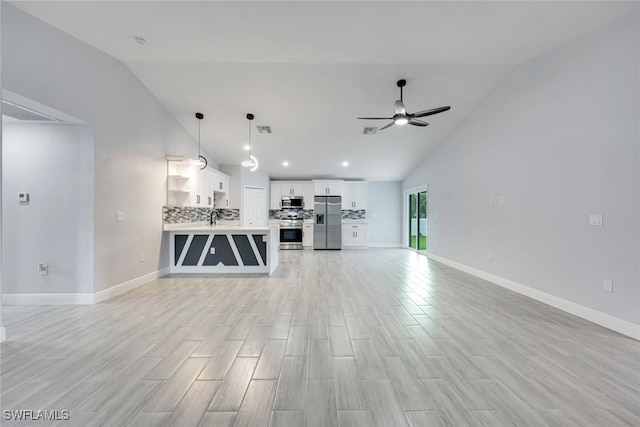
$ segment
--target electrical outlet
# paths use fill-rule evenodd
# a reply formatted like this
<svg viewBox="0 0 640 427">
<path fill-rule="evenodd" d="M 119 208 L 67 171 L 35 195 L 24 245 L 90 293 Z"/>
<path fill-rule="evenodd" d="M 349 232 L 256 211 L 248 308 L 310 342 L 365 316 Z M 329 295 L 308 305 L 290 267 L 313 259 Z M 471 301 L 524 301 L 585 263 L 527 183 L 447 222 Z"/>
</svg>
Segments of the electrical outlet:
<svg viewBox="0 0 640 427">
<path fill-rule="evenodd" d="M 502 194 L 500 197 L 499 195 L 499 202 L 500 204 L 504 204 L 505 200 L 505 198 Z"/>
<path fill-rule="evenodd" d="M 140 263 L 144 263 L 145 261 L 145 255 L 146 254 L 142 253 L 140 255 Z"/>
<path fill-rule="evenodd" d="M 613 292 L 613 281 L 608 279 L 605 279 L 603 283 L 603 291 L 611 293 Z"/>
<path fill-rule="evenodd" d="M 488 260 L 490 261 L 493 261 L 493 256 L 492 252 L 489 252 L 488 256 Z"/>
<path fill-rule="evenodd" d="M 215 247 L 211 246 L 213 247 L 210 247 L 210 253 L 211 255 L 215 255 Z"/>
<path fill-rule="evenodd" d="M 116 221 L 119 222 L 123 222 L 124 220 L 124 212 L 120 211 L 117 211 L 116 214 Z"/>
<path fill-rule="evenodd" d="M 603 224 L 603 215 L 601 214 L 590 214 L 589 217 L 589 225 L 592 226 L 602 226 Z"/>
</svg>

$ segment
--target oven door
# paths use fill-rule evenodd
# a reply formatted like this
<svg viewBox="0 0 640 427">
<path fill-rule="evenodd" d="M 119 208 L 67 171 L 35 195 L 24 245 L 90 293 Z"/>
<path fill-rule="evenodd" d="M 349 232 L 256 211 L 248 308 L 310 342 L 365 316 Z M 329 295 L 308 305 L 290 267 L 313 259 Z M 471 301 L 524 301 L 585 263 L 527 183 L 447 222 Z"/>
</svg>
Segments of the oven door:
<svg viewBox="0 0 640 427">
<path fill-rule="evenodd" d="M 281 226 L 279 231 L 280 237 L 280 249 L 302 249 L 302 238 L 303 232 L 302 228 L 298 227 L 287 227 Z"/>
</svg>

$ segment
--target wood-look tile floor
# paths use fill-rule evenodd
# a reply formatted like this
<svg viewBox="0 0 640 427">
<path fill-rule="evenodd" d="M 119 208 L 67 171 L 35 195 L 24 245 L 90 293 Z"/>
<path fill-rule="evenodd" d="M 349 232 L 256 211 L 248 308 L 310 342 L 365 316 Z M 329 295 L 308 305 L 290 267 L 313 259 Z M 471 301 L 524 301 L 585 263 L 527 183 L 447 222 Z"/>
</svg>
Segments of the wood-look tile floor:
<svg viewBox="0 0 640 427">
<path fill-rule="evenodd" d="M 169 276 L 95 306 L 42 306 L 4 307 L 4 320 L 9 340 L 1 345 L 1 410 L 69 410 L 71 420 L 58 423 L 65 426 L 119 425 L 142 426 L 364 426 L 640 426 L 640 343 L 427 259 L 410 251 L 384 249 L 340 252 L 280 251 L 281 264 L 274 277 Z M 3 425 L 46 425 L 43 421 L 16 424 L 4 421 Z"/>
</svg>

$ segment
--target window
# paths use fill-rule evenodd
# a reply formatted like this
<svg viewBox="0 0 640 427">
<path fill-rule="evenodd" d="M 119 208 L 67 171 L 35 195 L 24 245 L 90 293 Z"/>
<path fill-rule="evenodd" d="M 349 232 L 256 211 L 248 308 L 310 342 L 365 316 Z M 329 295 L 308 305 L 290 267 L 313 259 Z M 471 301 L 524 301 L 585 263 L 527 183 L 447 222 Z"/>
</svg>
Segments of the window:
<svg viewBox="0 0 640 427">
<path fill-rule="evenodd" d="M 428 246 L 427 229 L 427 191 L 409 193 L 408 201 L 409 205 L 408 209 L 409 215 L 409 247 L 421 251 L 427 251 Z"/>
</svg>

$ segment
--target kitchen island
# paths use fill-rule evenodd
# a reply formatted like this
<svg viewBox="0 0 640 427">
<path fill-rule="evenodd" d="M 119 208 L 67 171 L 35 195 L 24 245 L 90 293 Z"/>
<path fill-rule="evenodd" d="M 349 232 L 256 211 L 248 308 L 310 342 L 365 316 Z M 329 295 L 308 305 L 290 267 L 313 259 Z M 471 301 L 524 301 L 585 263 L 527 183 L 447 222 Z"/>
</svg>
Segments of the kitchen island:
<svg viewBox="0 0 640 427">
<path fill-rule="evenodd" d="M 272 274 L 278 266 L 278 227 L 242 227 L 235 225 L 209 225 L 205 223 L 194 224 L 164 224 L 164 231 L 169 233 L 170 241 L 170 273 L 263 273 Z"/>
</svg>

